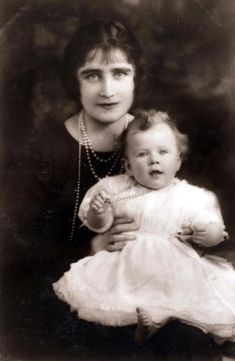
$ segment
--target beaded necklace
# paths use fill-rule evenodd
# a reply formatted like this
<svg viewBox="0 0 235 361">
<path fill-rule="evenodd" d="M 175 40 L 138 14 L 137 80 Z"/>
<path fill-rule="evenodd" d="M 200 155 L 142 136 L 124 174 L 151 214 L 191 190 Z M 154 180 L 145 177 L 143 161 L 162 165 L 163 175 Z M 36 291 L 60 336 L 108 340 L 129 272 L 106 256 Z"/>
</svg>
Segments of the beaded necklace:
<svg viewBox="0 0 235 361">
<path fill-rule="evenodd" d="M 81 177 L 81 155 L 82 151 L 81 144 L 79 136 L 80 134 L 80 130 L 78 125 L 78 149 L 77 168 L 77 181 L 76 196 L 75 200 L 74 209 L 73 215 L 71 228 L 70 235 L 70 239 L 71 243 L 73 241 L 76 223 L 77 216 L 78 212 L 79 202 L 80 193 Z"/>
<path fill-rule="evenodd" d="M 107 163 L 107 162 L 112 160 L 114 157 L 118 155 L 118 153 L 117 151 L 112 154 L 109 158 L 105 159 L 98 156 L 94 150 L 91 144 L 91 142 L 88 136 L 86 128 L 84 116 L 84 112 L 82 112 L 82 115 L 79 121 L 80 125 L 80 127 L 84 144 L 84 145 L 88 151 L 88 155 L 90 151 L 91 152 L 95 159 L 101 162 L 102 163 Z M 90 155 L 89 156 L 90 158 Z"/>
<path fill-rule="evenodd" d="M 79 123 L 82 137 L 83 142 L 85 149 L 87 159 L 90 170 L 94 177 L 97 181 L 101 179 L 96 172 L 96 171 L 92 163 L 91 155 L 92 157 L 93 155 L 95 159 L 102 163 L 106 163 L 112 160 L 113 160 L 113 162 L 110 167 L 110 168 L 107 173 L 106 176 L 110 176 L 112 173 L 119 159 L 119 154 L 117 151 L 113 153 L 110 157 L 106 159 L 102 158 L 96 154 L 96 153 L 93 149 L 89 138 L 86 129 L 85 121 L 84 116 L 84 111 L 82 111 L 79 116 Z"/>
<path fill-rule="evenodd" d="M 101 179 L 96 172 L 91 159 L 91 155 L 93 155 L 95 159 L 102 163 L 106 163 L 109 161 L 114 160 L 110 168 L 106 174 L 106 176 L 110 176 L 112 173 L 119 159 L 119 154 L 116 150 L 110 157 L 105 159 L 98 156 L 92 147 L 91 143 L 86 130 L 84 115 L 84 111 L 81 111 L 78 117 L 78 143 L 77 172 L 77 180 L 76 195 L 74 209 L 70 234 L 70 240 L 72 243 L 74 236 L 75 230 L 77 217 L 78 213 L 81 183 L 81 163 L 82 153 L 81 140 L 83 141 L 84 149 L 85 147 L 85 152 L 90 170 L 92 174 L 97 181 Z"/>
<path fill-rule="evenodd" d="M 142 196 L 148 193 L 154 192 L 154 190 L 145 188 L 144 189 L 141 185 L 137 184 L 138 185 L 133 186 L 130 188 L 132 191 L 131 193 L 125 196 L 120 196 L 120 193 L 115 193 L 111 194 L 111 202 L 112 204 L 117 203 L 124 200 L 133 199 L 137 197 L 138 197 Z"/>
</svg>

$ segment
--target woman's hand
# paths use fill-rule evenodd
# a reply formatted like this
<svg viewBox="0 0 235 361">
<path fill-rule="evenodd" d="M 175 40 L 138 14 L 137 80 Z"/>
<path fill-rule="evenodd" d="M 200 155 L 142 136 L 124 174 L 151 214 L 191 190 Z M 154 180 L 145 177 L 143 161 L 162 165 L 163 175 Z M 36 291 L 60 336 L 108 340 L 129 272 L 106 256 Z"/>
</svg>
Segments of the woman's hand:
<svg viewBox="0 0 235 361">
<path fill-rule="evenodd" d="M 130 233 L 138 230 L 138 226 L 135 223 L 133 219 L 124 216 L 115 218 L 113 225 L 108 231 L 102 234 L 96 236 L 92 239 L 91 244 L 91 253 L 94 254 L 102 250 L 106 250 L 111 252 L 116 251 L 121 251 L 126 244 L 130 241 L 136 240 L 136 236 L 134 233 Z"/>
</svg>

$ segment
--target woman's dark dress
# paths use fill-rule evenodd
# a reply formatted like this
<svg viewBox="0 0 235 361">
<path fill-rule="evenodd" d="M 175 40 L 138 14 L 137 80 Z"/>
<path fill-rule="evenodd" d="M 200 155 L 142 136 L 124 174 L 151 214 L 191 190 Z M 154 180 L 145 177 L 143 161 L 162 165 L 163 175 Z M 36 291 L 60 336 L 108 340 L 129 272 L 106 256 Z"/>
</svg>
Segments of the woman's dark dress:
<svg viewBox="0 0 235 361">
<path fill-rule="evenodd" d="M 6 199 L 4 210 L 3 225 L 4 234 L 2 249 L 3 262 L 1 276 L 4 293 L 3 299 L 5 324 L 10 326 L 11 318 L 17 333 L 17 326 L 27 337 L 40 334 L 40 338 L 63 337 L 64 338 L 75 331 L 78 326 L 78 321 L 54 294 L 51 285 L 69 266 L 73 262 L 89 254 L 90 250 L 90 240 L 93 234 L 84 227 L 80 228 L 80 222 L 77 217 L 76 227 L 73 241 L 70 240 L 71 227 L 74 211 L 78 173 L 78 143 L 68 132 L 63 124 L 53 123 L 39 133 L 35 134 L 20 156 L 9 179 L 7 188 L 4 192 Z M 82 145 L 80 203 L 85 193 L 96 181 L 89 168 L 84 149 Z M 101 163 L 92 158 L 95 168 L 100 177 L 106 176 L 112 162 Z M 120 161 L 112 173 L 114 174 L 120 172 Z M 108 158 L 113 153 L 105 153 Z"/>
</svg>

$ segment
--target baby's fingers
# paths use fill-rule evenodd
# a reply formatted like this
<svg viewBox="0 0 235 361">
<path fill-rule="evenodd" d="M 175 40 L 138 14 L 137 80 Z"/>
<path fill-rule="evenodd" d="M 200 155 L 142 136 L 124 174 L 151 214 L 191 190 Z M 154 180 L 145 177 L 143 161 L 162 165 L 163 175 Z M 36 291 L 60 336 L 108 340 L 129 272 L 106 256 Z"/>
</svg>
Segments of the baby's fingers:
<svg viewBox="0 0 235 361">
<path fill-rule="evenodd" d="M 181 241 L 184 242 L 191 242 L 192 240 L 192 229 L 189 227 L 183 227 L 181 231 L 178 232 L 176 237 Z"/>
<path fill-rule="evenodd" d="M 192 241 L 192 233 L 191 235 L 187 235 L 181 234 L 183 235 L 179 235 L 177 236 L 178 240 L 179 240 L 184 243 L 184 242 L 188 242 Z"/>
<path fill-rule="evenodd" d="M 111 199 L 111 196 L 104 191 L 102 191 L 97 195 L 99 196 L 99 200 L 103 202 L 104 203 L 110 203 Z"/>
<path fill-rule="evenodd" d="M 200 242 L 204 240 L 206 238 L 205 235 L 200 235 L 196 234 L 198 235 L 193 235 L 193 241 L 196 242 Z"/>
<path fill-rule="evenodd" d="M 197 223 L 193 226 L 193 230 L 194 234 L 196 231 L 196 233 L 201 232 L 206 232 L 207 230 L 207 228 L 205 224 L 201 223 Z"/>
<path fill-rule="evenodd" d="M 90 208 L 95 211 L 97 211 L 100 207 L 100 203 L 95 199 L 93 199 L 90 203 Z"/>
<path fill-rule="evenodd" d="M 104 210 L 104 202 L 101 200 L 100 200 L 99 196 L 95 196 L 91 201 L 90 204 L 90 208 L 93 212 L 98 213 L 102 213 Z"/>
<path fill-rule="evenodd" d="M 193 240 L 198 239 L 206 239 L 204 238 L 208 237 L 208 232 L 204 231 L 200 231 L 202 232 L 194 232 L 193 235 Z"/>
</svg>

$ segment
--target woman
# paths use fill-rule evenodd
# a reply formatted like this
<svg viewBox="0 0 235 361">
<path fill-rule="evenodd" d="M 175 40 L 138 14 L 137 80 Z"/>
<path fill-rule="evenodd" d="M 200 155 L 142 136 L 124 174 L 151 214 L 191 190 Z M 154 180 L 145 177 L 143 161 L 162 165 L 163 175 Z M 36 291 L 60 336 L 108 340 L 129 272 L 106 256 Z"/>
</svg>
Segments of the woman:
<svg viewBox="0 0 235 361">
<path fill-rule="evenodd" d="M 19 178 L 11 180 L 15 183 L 9 186 L 8 209 L 6 208 L 7 234 L 4 246 L 4 280 L 6 287 L 10 287 L 8 294 L 15 294 L 22 301 L 13 306 L 8 302 L 5 314 L 13 319 L 16 314 L 21 329 L 46 335 L 59 332 L 54 322 L 60 325 L 66 323 L 69 330 L 73 329 L 65 317 L 70 317 L 67 309 L 61 311 L 61 306 L 52 293 L 51 284 L 69 267 L 70 263 L 90 254 L 90 240 L 94 235 L 80 225 L 77 215 L 78 207 L 87 190 L 102 177 L 119 173 L 121 166 L 118 152 L 116 148 L 116 141 L 132 117 L 128 112 L 133 104 L 134 92 L 141 70 L 141 53 L 139 45 L 131 32 L 121 22 L 109 21 L 99 21 L 79 28 L 66 48 L 63 67 L 63 80 L 70 94 L 78 101 L 81 110 L 62 124 L 52 122 L 39 134 L 35 135 L 26 151 L 27 162 L 19 165 Z M 116 220 L 112 229 L 107 234 L 104 242 L 96 238 L 93 249 L 96 251 L 101 248 L 106 248 L 111 251 L 120 250 L 125 242 L 135 238 L 130 232 L 138 227 L 124 215 Z M 24 306 L 23 311 L 17 308 L 23 302 Z"/>
<path fill-rule="evenodd" d="M 12 207 L 11 216 L 16 224 L 16 231 L 24 243 L 32 244 L 44 253 L 45 247 L 48 251 L 47 261 L 53 265 L 53 258 L 56 262 L 55 272 L 61 262 L 69 266 L 71 256 L 76 259 L 87 255 L 90 251 L 90 244 L 89 240 L 93 234 L 88 233 L 80 224 L 77 215 L 78 208 L 85 193 L 99 178 L 119 173 L 121 169 L 120 159 L 116 147 L 117 139 L 132 118 L 128 111 L 132 106 L 134 98 L 135 85 L 141 73 L 141 51 L 138 43 L 129 29 L 119 22 L 111 21 L 98 21 L 78 28 L 65 50 L 62 72 L 63 81 L 70 95 L 77 101 L 80 112 L 67 119 L 64 124 L 60 124 L 57 120 L 50 122 L 43 131 L 33 137 L 26 155 L 27 159 L 26 172 L 22 172 L 22 185 L 24 189 L 19 196 L 19 204 L 15 205 L 13 198 L 9 203 Z M 94 248 L 107 248 L 111 250 L 120 250 L 125 240 L 134 239 L 131 234 L 121 235 L 125 231 L 130 231 L 136 228 L 124 214 L 122 219 L 117 220 L 111 232 L 107 233 L 107 244 L 94 243 Z M 42 254 L 40 263 L 46 257 Z M 34 240 L 38 238 L 38 244 Z M 58 257 L 60 253 L 62 258 Z"/>
<path fill-rule="evenodd" d="M 132 105 L 134 96 L 135 83 L 141 71 L 141 53 L 139 45 L 130 31 L 119 22 L 105 22 L 101 21 L 79 29 L 75 34 L 65 52 L 65 59 L 63 76 L 65 84 L 69 92 L 75 99 L 79 99 L 82 107 L 80 114 L 76 114 L 65 122 L 65 126 L 68 132 L 78 143 L 78 179 L 76 201 L 72 222 L 70 238 L 80 238 L 76 233 L 77 213 L 80 202 L 89 186 L 102 177 L 120 172 L 120 160 L 116 147 L 117 139 L 131 119 L 128 112 Z M 132 235 L 121 235 L 125 231 L 131 231 L 135 225 L 128 223 L 132 220 L 124 219 L 116 220 L 116 224 L 107 236 L 107 244 L 99 244 L 98 238 L 94 243 L 94 249 L 106 247 L 110 250 L 120 250 L 127 239 L 134 239 Z"/>
</svg>

